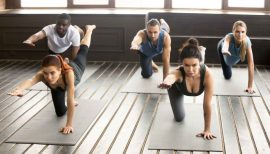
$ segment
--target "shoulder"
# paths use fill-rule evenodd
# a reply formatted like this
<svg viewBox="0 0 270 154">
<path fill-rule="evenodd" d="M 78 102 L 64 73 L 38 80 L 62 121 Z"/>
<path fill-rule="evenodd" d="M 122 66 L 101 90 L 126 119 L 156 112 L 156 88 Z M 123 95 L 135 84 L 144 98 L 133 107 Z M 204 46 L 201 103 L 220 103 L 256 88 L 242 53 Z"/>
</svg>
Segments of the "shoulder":
<svg viewBox="0 0 270 154">
<path fill-rule="evenodd" d="M 72 25 L 70 25 L 67 31 L 67 36 L 70 38 L 76 39 L 80 40 L 80 34 L 78 30 Z"/>
<path fill-rule="evenodd" d="M 252 43 L 251 42 L 250 37 L 246 36 L 246 43 L 248 47 L 250 47 Z"/>
<path fill-rule="evenodd" d="M 72 33 L 76 33 L 77 34 L 78 33 L 79 35 L 79 31 L 72 25 L 70 25 L 68 29 L 69 32 Z"/>
<path fill-rule="evenodd" d="M 74 84 L 74 79 L 75 81 L 74 77 L 75 79 L 74 74 L 74 73 L 72 69 L 68 69 L 70 70 L 66 70 L 64 73 L 65 79 L 67 84 Z"/>
<path fill-rule="evenodd" d="M 37 72 L 33 78 L 38 81 L 44 81 L 44 75 L 42 70 L 41 70 Z"/>
<path fill-rule="evenodd" d="M 141 36 L 145 36 L 145 34 L 146 30 L 144 29 L 140 30 L 137 32 L 137 35 Z"/>
<path fill-rule="evenodd" d="M 164 32 L 164 42 L 165 46 L 166 44 L 170 45 L 171 43 L 171 38 L 169 34 L 165 31 Z"/>
<path fill-rule="evenodd" d="M 51 24 L 46 26 L 42 29 L 45 30 L 50 30 L 50 31 L 54 30 L 55 26 L 55 24 Z"/>
<path fill-rule="evenodd" d="M 213 78 L 213 74 L 211 70 L 208 66 L 205 65 L 205 76 L 204 83 L 207 84 L 211 83 L 212 84 L 214 79 Z"/>
<path fill-rule="evenodd" d="M 45 26 L 42 30 L 45 34 L 47 36 L 52 36 L 56 34 L 55 29 L 54 31 L 55 27 L 55 24 L 53 24 Z"/>
</svg>

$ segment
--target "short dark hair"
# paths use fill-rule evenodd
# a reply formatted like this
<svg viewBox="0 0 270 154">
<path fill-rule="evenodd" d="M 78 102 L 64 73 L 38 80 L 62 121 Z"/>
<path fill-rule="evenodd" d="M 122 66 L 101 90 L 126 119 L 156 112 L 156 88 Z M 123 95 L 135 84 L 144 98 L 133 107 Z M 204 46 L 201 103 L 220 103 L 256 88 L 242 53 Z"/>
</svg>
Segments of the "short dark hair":
<svg viewBox="0 0 270 154">
<path fill-rule="evenodd" d="M 71 22 L 71 16 L 69 14 L 63 13 L 59 15 L 58 14 L 57 21 L 62 20 L 68 20 L 70 24 Z"/>
<path fill-rule="evenodd" d="M 190 44 L 186 46 L 182 49 L 182 50 L 180 54 L 180 60 L 182 63 L 184 59 L 187 58 L 197 58 L 201 63 L 202 59 L 202 56 L 200 51 L 197 45 Z"/>
<path fill-rule="evenodd" d="M 157 20 L 159 19 L 153 18 L 148 21 L 146 26 L 154 26 L 158 25 L 160 28 L 160 22 Z"/>
</svg>

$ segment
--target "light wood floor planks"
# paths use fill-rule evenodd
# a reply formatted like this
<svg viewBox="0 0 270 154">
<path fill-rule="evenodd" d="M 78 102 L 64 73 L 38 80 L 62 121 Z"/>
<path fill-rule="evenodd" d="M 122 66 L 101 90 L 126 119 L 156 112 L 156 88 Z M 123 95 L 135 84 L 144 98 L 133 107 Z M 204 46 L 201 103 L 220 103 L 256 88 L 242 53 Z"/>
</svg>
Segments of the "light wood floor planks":
<svg viewBox="0 0 270 154">
<path fill-rule="evenodd" d="M 25 97 L 12 97 L 6 94 L 21 81 L 31 77 L 39 68 L 39 61 L 10 60 L 0 60 L 0 154 L 11 153 L 24 153 L 28 154 L 41 153 L 47 154 L 56 153 L 65 154 L 74 153 L 79 154 L 90 153 L 101 154 L 105 153 L 118 154 L 122 153 L 135 154 L 139 153 L 168 154 L 219 154 L 223 153 L 230 154 L 242 153 L 251 154 L 255 153 L 270 154 L 270 68 L 266 66 L 256 66 L 255 81 L 262 97 L 245 97 L 213 96 L 213 103 L 216 104 L 223 143 L 223 152 L 219 153 L 215 152 L 171 151 L 173 150 L 148 150 L 149 138 L 149 134 L 156 112 L 157 107 L 160 101 L 168 101 L 168 95 L 129 93 L 120 93 L 121 89 L 133 75 L 139 66 L 139 63 L 123 62 L 88 62 L 87 68 L 96 65 L 100 66 L 98 70 L 86 79 L 76 90 L 76 96 L 80 98 L 91 99 L 101 99 L 106 101 L 107 103 L 104 109 L 89 127 L 78 143 L 74 146 L 41 145 L 37 144 L 17 144 L 5 143 L 5 140 L 13 134 L 36 114 L 51 102 L 50 92 L 42 91 L 25 91 Z M 202 103 L 202 96 L 197 97 L 185 97 L 191 103 Z M 210 67 L 218 67 L 215 65 L 210 65 Z"/>
</svg>

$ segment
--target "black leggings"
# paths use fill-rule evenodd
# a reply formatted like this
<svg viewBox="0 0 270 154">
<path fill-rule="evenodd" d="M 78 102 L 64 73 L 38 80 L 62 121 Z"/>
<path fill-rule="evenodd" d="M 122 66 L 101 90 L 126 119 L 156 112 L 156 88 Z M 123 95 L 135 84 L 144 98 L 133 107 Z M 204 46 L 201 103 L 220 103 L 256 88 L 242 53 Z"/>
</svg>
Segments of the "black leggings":
<svg viewBox="0 0 270 154">
<path fill-rule="evenodd" d="M 171 105 L 173 111 L 174 117 L 177 122 L 179 122 L 183 120 L 185 116 L 184 104 L 183 100 L 184 102 L 184 94 L 181 93 L 177 88 L 175 84 L 173 84 L 171 88 L 168 89 L 168 92 Z"/>
<path fill-rule="evenodd" d="M 230 79 L 232 75 L 232 70 L 231 66 L 229 66 L 226 64 L 221 50 L 222 50 L 222 45 L 224 41 L 224 39 L 223 39 L 221 40 L 220 40 L 217 46 L 217 50 L 219 59 L 222 67 L 223 73 L 225 79 Z"/>
<path fill-rule="evenodd" d="M 81 45 L 76 57 L 70 64 L 73 68 L 74 73 L 75 77 L 75 83 L 73 84 L 77 85 L 79 83 L 85 69 L 87 60 L 88 48 L 86 45 Z M 53 89 L 51 88 L 52 99 L 54 104 L 55 110 L 57 116 L 62 116 L 66 113 L 67 109 L 67 108 L 65 104 L 65 92 L 67 92 L 59 87 L 55 89 Z"/>
</svg>

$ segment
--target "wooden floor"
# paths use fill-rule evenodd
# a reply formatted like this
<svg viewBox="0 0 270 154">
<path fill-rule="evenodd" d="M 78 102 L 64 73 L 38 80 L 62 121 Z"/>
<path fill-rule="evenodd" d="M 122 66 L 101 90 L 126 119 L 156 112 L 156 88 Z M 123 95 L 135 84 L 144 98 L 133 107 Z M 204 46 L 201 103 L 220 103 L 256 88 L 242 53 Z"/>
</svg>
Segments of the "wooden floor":
<svg viewBox="0 0 270 154">
<path fill-rule="evenodd" d="M 88 62 L 88 68 L 92 65 L 100 65 L 100 68 L 83 83 L 77 90 L 77 96 L 83 98 L 108 100 L 106 107 L 93 124 L 89 128 L 78 143 L 74 146 L 61 146 L 49 145 L 27 144 L 17 144 L 5 143 L 5 140 L 8 138 L 50 102 L 49 95 L 51 93 L 44 91 L 26 91 L 25 97 L 12 97 L 6 94 L 19 82 L 33 75 L 39 67 L 38 61 L 14 61 L 2 60 L 0 63 L 0 154 L 9 153 L 25 153 L 29 154 L 40 153 L 48 154 L 53 153 L 59 153 L 63 154 L 74 153 L 82 154 L 87 153 L 99 153 L 97 154 L 110 153 L 116 154 L 125 153 L 131 154 L 144 153 L 173 154 L 202 154 L 207 153 L 216 154 L 216 152 L 171 151 L 159 150 L 148 150 L 149 138 L 149 133 L 155 116 L 158 103 L 162 100 L 168 99 L 168 95 L 148 94 L 120 93 L 120 90 L 135 72 L 139 66 L 138 63 L 96 62 Z M 223 143 L 223 153 L 230 154 L 244 153 L 247 154 L 261 153 L 270 154 L 270 69 L 264 66 L 256 66 L 255 81 L 262 97 L 234 97 L 214 96 L 213 103 L 217 104 L 218 115 Z M 202 103 L 200 98 L 189 97 L 195 103 Z"/>
</svg>

